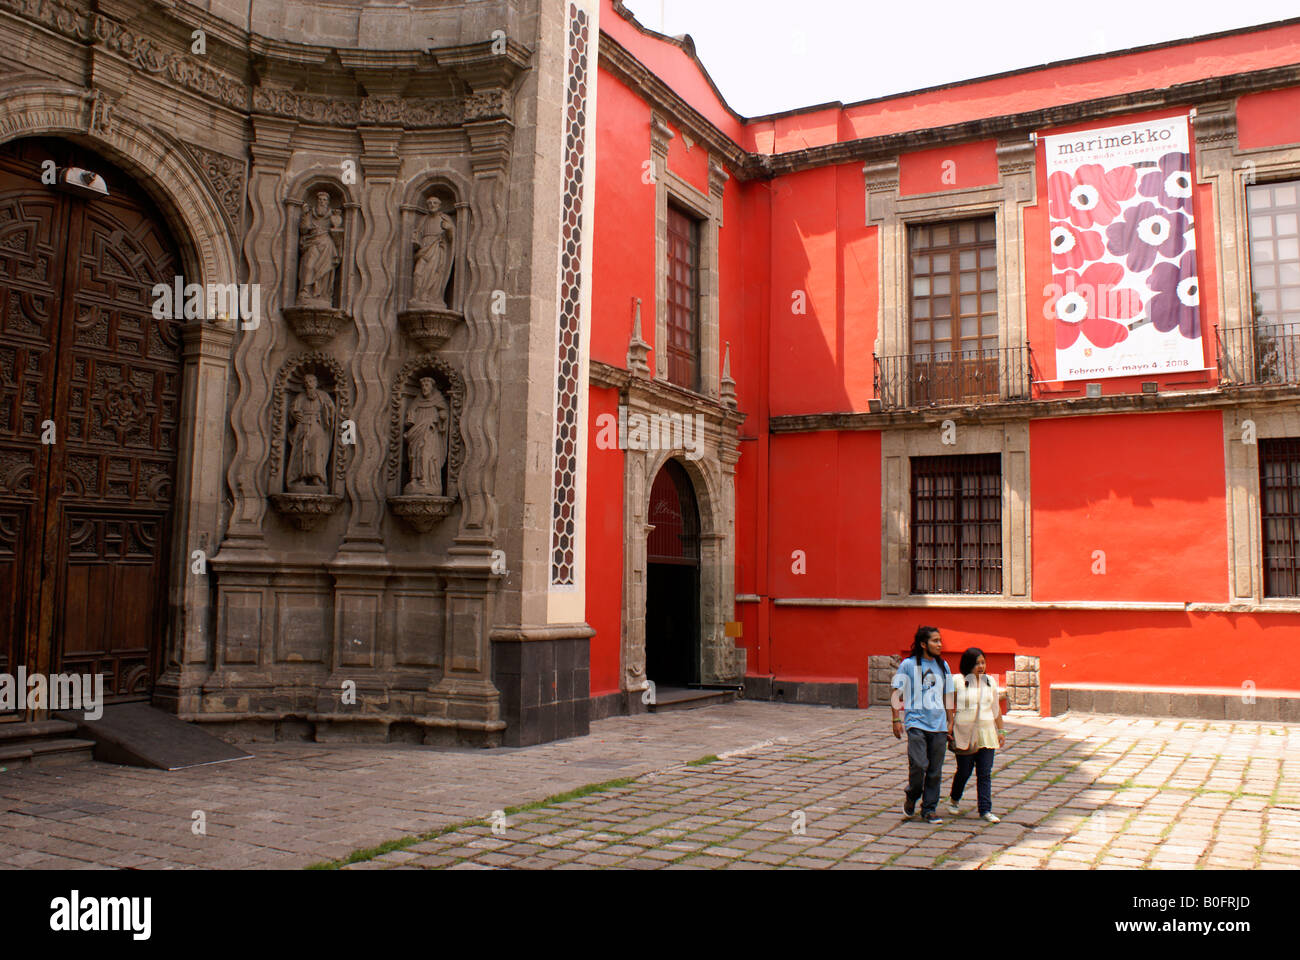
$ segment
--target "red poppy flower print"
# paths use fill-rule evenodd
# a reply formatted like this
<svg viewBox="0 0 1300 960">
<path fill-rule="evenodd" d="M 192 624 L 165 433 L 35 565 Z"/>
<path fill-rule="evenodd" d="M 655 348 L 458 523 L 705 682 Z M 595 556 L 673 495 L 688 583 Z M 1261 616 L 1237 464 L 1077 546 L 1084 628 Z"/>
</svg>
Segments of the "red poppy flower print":
<svg viewBox="0 0 1300 960">
<path fill-rule="evenodd" d="M 1191 212 L 1193 183 L 1190 168 L 1189 155 L 1181 152 L 1171 152 L 1161 157 L 1155 170 L 1144 174 L 1139 180 L 1138 191 L 1142 196 L 1153 198 L 1170 211 Z"/>
<path fill-rule="evenodd" d="M 1048 302 L 1056 317 L 1056 341 L 1058 350 L 1069 348 L 1081 335 L 1098 348 L 1110 347 L 1126 339 L 1129 331 L 1126 325 L 1115 321 L 1130 319 L 1140 314 L 1144 306 L 1138 291 L 1117 286 L 1124 280 L 1125 272 L 1121 265 L 1112 263 L 1095 263 L 1080 274 L 1072 270 L 1054 276 L 1056 293 Z"/>
<path fill-rule="evenodd" d="M 1121 203 L 1133 197 L 1136 184 L 1136 172 L 1132 166 L 1119 167 L 1108 172 L 1100 164 L 1086 164 L 1079 167 L 1073 176 L 1063 171 L 1052 173 L 1048 180 L 1049 214 L 1055 220 L 1068 220 L 1077 227 L 1087 229 L 1097 225 L 1105 226 L 1111 223 L 1119 213 Z"/>
<path fill-rule="evenodd" d="M 1127 258 L 1127 269 L 1134 273 L 1144 272 L 1154 264 L 1158 255 L 1171 259 L 1178 257 L 1186 246 L 1184 236 L 1188 228 L 1187 218 L 1181 213 L 1168 211 L 1149 202 L 1142 202 L 1126 208 L 1122 220 L 1112 223 L 1106 230 L 1107 249 L 1113 256 Z"/>
<path fill-rule="evenodd" d="M 1200 336 L 1199 315 L 1199 282 L 1197 274 L 1195 251 L 1188 251 L 1178 263 L 1162 262 L 1152 269 L 1147 281 L 1148 286 L 1157 293 L 1149 303 L 1150 316 L 1154 327 L 1161 332 L 1169 332 L 1176 328 L 1183 337 L 1196 340 Z"/>
<path fill-rule="evenodd" d="M 1050 238 L 1053 268 L 1057 270 L 1076 269 L 1080 267 L 1086 262 L 1100 259 L 1104 252 L 1104 244 L 1100 234 L 1093 231 L 1081 231 L 1065 223 L 1059 223 L 1052 227 Z"/>
</svg>

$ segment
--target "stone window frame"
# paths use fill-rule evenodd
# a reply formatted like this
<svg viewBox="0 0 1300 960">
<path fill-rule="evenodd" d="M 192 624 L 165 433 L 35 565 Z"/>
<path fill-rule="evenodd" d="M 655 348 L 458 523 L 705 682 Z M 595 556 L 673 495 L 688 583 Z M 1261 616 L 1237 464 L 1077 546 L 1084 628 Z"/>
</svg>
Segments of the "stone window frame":
<svg viewBox="0 0 1300 960">
<path fill-rule="evenodd" d="M 711 155 L 708 162 L 709 189 L 707 194 L 668 169 L 667 161 L 669 144 L 675 133 L 663 118 L 654 113 L 651 119 L 651 153 L 655 190 L 655 320 L 654 379 L 668 384 L 668 352 L 660 347 L 667 344 L 668 278 L 668 210 L 670 203 L 696 219 L 699 225 L 698 276 L 699 395 L 717 400 L 720 396 L 719 246 L 723 215 L 723 194 L 729 175 Z"/>
<path fill-rule="evenodd" d="M 908 196 L 899 195 L 899 161 L 896 157 L 863 165 L 866 188 L 866 226 L 878 226 L 880 276 L 875 352 L 879 357 L 911 355 L 908 287 L 908 230 L 909 226 L 992 216 L 996 225 L 998 284 L 998 328 L 999 350 L 1026 344 L 1028 331 L 1025 289 L 1023 216 L 1025 208 L 1036 204 L 1036 141 L 1027 137 L 997 143 L 999 177 L 996 184 Z M 1001 388 L 1004 395 L 1016 388 L 1005 382 Z M 1033 376 L 1027 365 L 1023 375 Z"/>
<path fill-rule="evenodd" d="M 1225 410 L 1223 418 L 1227 495 L 1228 556 L 1230 603 L 1264 611 L 1300 612 L 1300 597 L 1265 597 L 1264 592 L 1263 553 L 1258 439 L 1300 437 L 1300 410 L 1279 406 L 1243 406 Z M 1247 430 L 1247 420 L 1253 424 L 1253 433 Z"/>
<path fill-rule="evenodd" d="M 1243 318 L 1253 318 L 1247 186 L 1258 183 L 1300 178 L 1300 144 L 1241 149 L 1238 143 L 1234 102 L 1200 104 L 1193 122 L 1198 182 L 1212 184 L 1215 230 L 1213 241 L 1218 270 L 1220 324 L 1224 327 L 1242 326 Z M 1287 408 L 1285 402 L 1246 404 L 1224 409 L 1223 416 L 1229 605 L 1250 611 L 1300 612 L 1300 598 L 1264 597 L 1263 555 L 1258 444 L 1245 442 L 1247 420 L 1254 423 L 1254 440 L 1300 436 L 1300 412 Z"/>
<path fill-rule="evenodd" d="M 881 551 L 881 599 L 907 606 L 981 605 L 1002 606 L 1009 600 L 1029 600 L 1032 596 L 1032 536 L 1030 520 L 1029 418 L 1024 418 L 993 424 L 964 423 L 953 410 L 954 443 L 944 443 L 946 420 L 909 428 L 884 430 L 881 441 Z M 1000 453 L 1002 466 L 1002 591 L 998 594 L 913 594 L 911 580 L 911 457 Z"/>
</svg>

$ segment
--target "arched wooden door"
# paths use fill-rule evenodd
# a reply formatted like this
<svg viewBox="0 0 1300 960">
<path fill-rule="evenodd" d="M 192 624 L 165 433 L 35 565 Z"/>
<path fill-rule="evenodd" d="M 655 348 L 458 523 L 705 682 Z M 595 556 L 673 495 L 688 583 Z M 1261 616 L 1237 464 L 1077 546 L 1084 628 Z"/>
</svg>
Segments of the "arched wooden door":
<svg viewBox="0 0 1300 960">
<path fill-rule="evenodd" d="M 700 546 L 698 509 L 691 480 L 683 467 L 671 459 L 661 468 L 652 485 L 648 520 L 653 526 L 647 541 L 646 632 L 646 676 L 660 687 L 684 686 L 699 681 L 700 666 L 699 618 Z"/>
<path fill-rule="evenodd" d="M 181 267 L 175 245 L 157 212 L 125 175 L 96 156 L 57 140 L 22 140 L 0 147 L 0 672 L 102 673 L 107 696 L 146 695 L 157 673 L 165 629 L 168 545 L 178 442 L 182 360 L 179 322 L 153 318 L 154 284 L 172 284 Z M 111 192 L 107 198 L 81 199 L 41 182 L 50 160 L 58 167 L 79 166 L 103 175 Z"/>
</svg>

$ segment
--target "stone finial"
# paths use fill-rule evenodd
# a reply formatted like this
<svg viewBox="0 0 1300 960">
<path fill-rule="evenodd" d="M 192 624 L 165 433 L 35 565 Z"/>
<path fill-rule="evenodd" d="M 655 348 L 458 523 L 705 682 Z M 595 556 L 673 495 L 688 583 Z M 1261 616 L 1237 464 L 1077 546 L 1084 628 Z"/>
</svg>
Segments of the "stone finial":
<svg viewBox="0 0 1300 960">
<path fill-rule="evenodd" d="M 733 409 L 737 408 L 736 384 L 731 375 L 730 366 L 730 346 L 727 342 L 724 354 L 723 368 L 720 383 L 720 398 L 723 404 Z"/>
<path fill-rule="evenodd" d="M 642 334 L 641 313 L 641 298 L 633 298 L 633 329 L 627 353 L 627 368 L 634 375 L 649 377 L 650 373 L 648 358 L 651 347 L 643 338 Z"/>
</svg>

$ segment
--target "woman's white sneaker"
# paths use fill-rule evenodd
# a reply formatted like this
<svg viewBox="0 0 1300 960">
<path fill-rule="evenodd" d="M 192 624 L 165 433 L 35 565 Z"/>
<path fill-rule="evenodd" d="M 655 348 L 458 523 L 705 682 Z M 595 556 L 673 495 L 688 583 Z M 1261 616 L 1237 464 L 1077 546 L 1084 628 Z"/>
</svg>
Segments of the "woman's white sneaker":
<svg viewBox="0 0 1300 960">
<path fill-rule="evenodd" d="M 947 805 L 947 812 L 953 817 L 960 815 L 960 807 L 955 803 L 950 801 Z"/>
<path fill-rule="evenodd" d="M 1000 822 L 1000 818 L 996 815 L 990 812 L 982 815 L 982 819 L 988 822 L 992 823 L 996 823 Z"/>
</svg>

